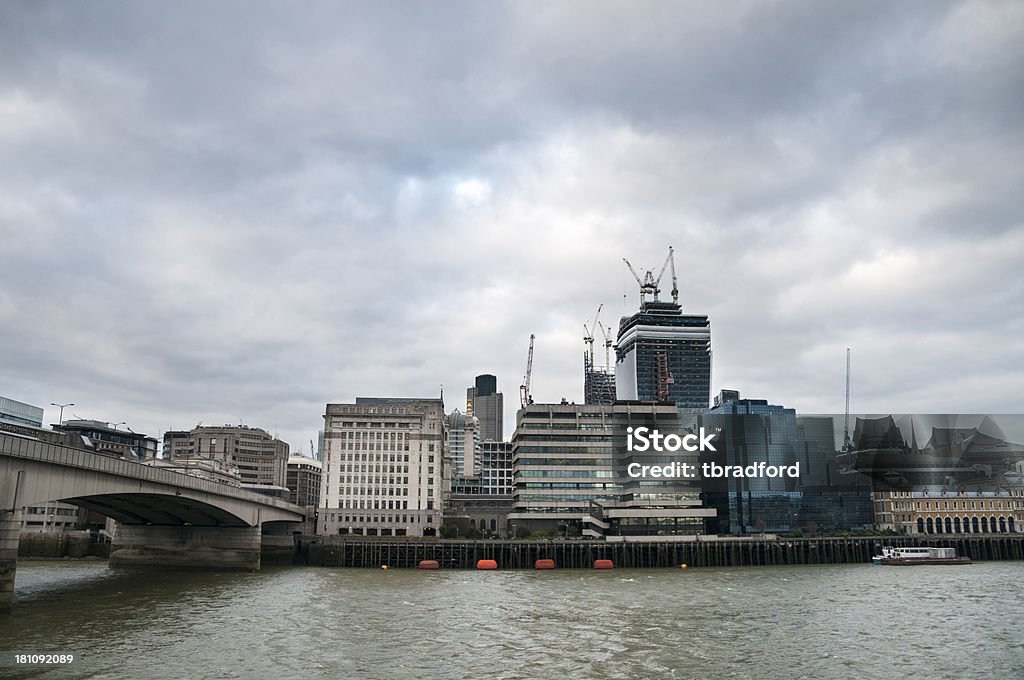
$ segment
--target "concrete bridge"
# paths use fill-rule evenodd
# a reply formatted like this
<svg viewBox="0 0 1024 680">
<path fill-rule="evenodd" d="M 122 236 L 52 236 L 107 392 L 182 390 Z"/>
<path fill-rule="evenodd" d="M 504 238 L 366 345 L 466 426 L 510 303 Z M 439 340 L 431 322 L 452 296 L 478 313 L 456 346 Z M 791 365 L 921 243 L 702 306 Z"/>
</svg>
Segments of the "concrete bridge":
<svg viewBox="0 0 1024 680">
<path fill-rule="evenodd" d="M 306 518 L 304 508 L 224 484 L 142 464 L 0 433 L 0 612 L 9 609 L 13 590 L 21 521 L 21 508 L 56 500 L 92 510 L 119 521 L 111 551 L 110 564 L 259 570 L 264 534 L 276 536 L 276 542 L 291 542 L 291 528 L 298 530 Z"/>
</svg>

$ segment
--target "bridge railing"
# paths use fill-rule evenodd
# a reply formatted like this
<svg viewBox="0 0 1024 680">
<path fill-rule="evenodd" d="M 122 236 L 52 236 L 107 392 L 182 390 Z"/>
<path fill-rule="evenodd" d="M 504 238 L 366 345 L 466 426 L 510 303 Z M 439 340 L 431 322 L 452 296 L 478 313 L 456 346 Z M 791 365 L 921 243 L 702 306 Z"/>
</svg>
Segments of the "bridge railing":
<svg viewBox="0 0 1024 680">
<path fill-rule="evenodd" d="M 31 439 L 12 436 L 0 433 L 0 455 L 32 460 L 153 482 L 252 501 L 284 509 L 290 509 L 295 506 L 282 500 L 237 488 L 224 484 L 168 470 L 164 470 L 140 463 Z"/>
</svg>

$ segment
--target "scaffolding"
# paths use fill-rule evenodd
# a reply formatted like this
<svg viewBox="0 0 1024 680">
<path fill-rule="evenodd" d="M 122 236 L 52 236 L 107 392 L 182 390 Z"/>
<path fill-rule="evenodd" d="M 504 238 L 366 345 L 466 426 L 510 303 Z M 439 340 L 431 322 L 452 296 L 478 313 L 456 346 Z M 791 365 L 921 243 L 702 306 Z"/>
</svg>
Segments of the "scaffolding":
<svg viewBox="0 0 1024 680">
<path fill-rule="evenodd" d="M 614 371 L 610 368 L 609 352 L 612 343 L 607 331 L 598 319 L 603 304 L 598 307 L 593 321 L 589 327 L 584 323 L 585 334 L 584 339 L 585 346 L 584 359 L 584 404 L 613 404 L 616 398 L 615 381 Z M 605 365 L 602 369 L 595 366 L 594 355 L 594 332 L 597 328 L 601 330 L 605 339 Z"/>
</svg>

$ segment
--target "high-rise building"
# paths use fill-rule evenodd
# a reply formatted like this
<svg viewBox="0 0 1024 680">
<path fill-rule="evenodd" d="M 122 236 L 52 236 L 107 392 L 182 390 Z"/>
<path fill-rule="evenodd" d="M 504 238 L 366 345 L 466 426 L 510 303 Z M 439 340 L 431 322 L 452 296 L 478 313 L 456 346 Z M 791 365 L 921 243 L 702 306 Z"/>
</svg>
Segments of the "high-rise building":
<svg viewBox="0 0 1024 680">
<path fill-rule="evenodd" d="M 631 463 L 662 466 L 677 463 L 697 464 L 697 454 L 684 452 L 630 452 L 627 447 L 627 427 L 648 427 L 664 433 L 683 433 L 679 412 L 674 404 L 617 401 L 614 405 L 532 404 L 518 411 L 513 446 L 514 507 L 508 521 L 516 526 L 513 532 L 538 531 L 597 538 L 610 535 L 694 535 L 703 533 L 704 520 L 715 513 L 701 506 L 699 479 L 634 477 L 627 474 Z"/>
<path fill-rule="evenodd" d="M 697 418 L 697 422 L 707 430 L 717 432 L 718 450 L 713 454 L 702 454 L 701 462 L 713 462 L 725 466 L 769 465 L 790 468 L 798 464 L 799 476 L 718 477 L 705 479 L 702 486 L 704 503 L 717 509 L 717 517 L 708 523 L 708 533 L 731 534 L 801 531 L 815 532 L 870 527 L 872 519 L 869 489 L 855 476 L 839 474 L 836 457 L 834 427 L 831 418 L 797 417 L 795 410 L 760 399 L 741 399 L 738 391 L 724 390 L 715 400 L 716 406 Z"/>
<path fill-rule="evenodd" d="M 616 358 L 615 377 L 617 398 L 621 400 L 670 401 L 686 412 L 695 413 L 706 409 L 709 403 L 711 382 L 711 336 L 710 323 L 707 315 L 684 314 L 679 303 L 655 300 L 642 300 L 639 312 L 621 319 L 615 348 Z"/>
<path fill-rule="evenodd" d="M 207 458 L 221 461 L 230 468 L 237 468 L 242 485 L 285 486 L 287 464 L 290 451 L 289 445 L 260 428 L 238 425 L 199 426 L 189 431 L 167 431 L 164 435 L 163 447 L 164 457 L 174 460 L 193 458 Z"/>
<path fill-rule="evenodd" d="M 512 444 L 508 442 L 492 441 L 481 442 L 479 457 L 480 495 L 511 497 L 513 492 L 512 455 Z"/>
<path fill-rule="evenodd" d="M 480 445 L 479 428 L 478 419 L 471 415 L 465 415 L 456 408 L 447 418 L 448 454 L 452 463 L 452 478 L 465 477 L 472 477 L 478 473 L 478 456 Z"/>
<path fill-rule="evenodd" d="M 291 455 L 288 460 L 286 485 L 290 492 L 290 502 L 303 507 L 319 508 L 322 478 L 322 463 L 318 460 L 298 455 Z"/>
<path fill-rule="evenodd" d="M 467 389 L 467 410 L 469 414 L 476 417 L 479 423 L 479 433 L 481 441 L 502 441 L 504 432 L 503 423 L 503 394 L 497 391 L 496 376 L 488 374 L 484 374 L 476 377 L 474 386 Z"/>
<path fill-rule="evenodd" d="M 321 535 L 348 534 L 383 536 L 433 536 L 441 525 L 447 438 L 443 400 L 438 399 L 360 398 L 353 404 L 327 404 L 325 416 L 323 470 L 318 530 Z"/>
</svg>

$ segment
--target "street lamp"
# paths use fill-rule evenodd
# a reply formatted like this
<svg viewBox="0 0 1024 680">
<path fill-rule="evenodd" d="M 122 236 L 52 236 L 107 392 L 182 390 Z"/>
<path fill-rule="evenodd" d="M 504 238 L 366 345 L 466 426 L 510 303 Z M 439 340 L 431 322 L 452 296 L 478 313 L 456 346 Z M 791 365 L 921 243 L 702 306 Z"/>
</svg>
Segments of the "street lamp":
<svg viewBox="0 0 1024 680">
<path fill-rule="evenodd" d="M 61 427 L 63 424 L 63 419 L 62 415 L 63 413 L 63 409 L 67 407 L 74 406 L 74 403 L 60 404 L 55 403 L 51 402 L 50 406 L 51 405 L 59 407 L 60 410 L 59 423 Z"/>
</svg>

